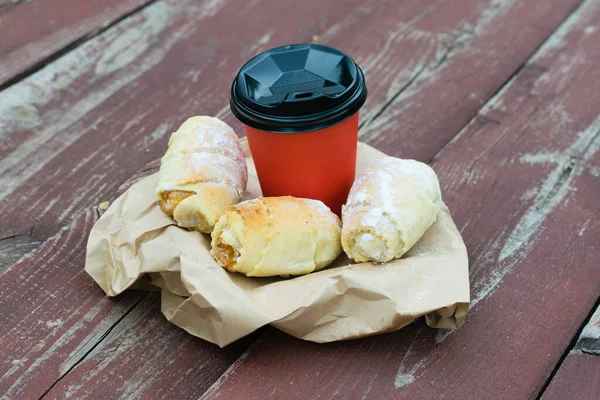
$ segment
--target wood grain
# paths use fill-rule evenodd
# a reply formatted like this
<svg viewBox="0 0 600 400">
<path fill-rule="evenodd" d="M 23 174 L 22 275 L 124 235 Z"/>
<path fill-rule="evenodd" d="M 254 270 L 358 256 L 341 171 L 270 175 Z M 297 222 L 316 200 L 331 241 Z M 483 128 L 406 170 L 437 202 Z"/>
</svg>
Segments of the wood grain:
<svg viewBox="0 0 600 400">
<path fill-rule="evenodd" d="M 600 38 L 600 31 L 591 28 L 600 17 L 600 3 L 589 0 L 570 17 L 499 94 L 494 97 L 445 149 L 435 156 L 432 165 L 439 175 L 444 196 L 462 233 L 470 253 L 472 289 L 472 309 L 465 325 L 456 332 L 437 332 L 428 328 L 420 321 L 398 332 L 350 342 L 320 345 L 303 342 L 271 329 L 210 389 L 203 398 L 438 398 L 533 398 L 541 389 L 594 304 L 600 291 L 600 272 L 597 267 L 600 231 L 600 182 L 597 170 L 600 163 L 600 72 L 594 66 L 600 59 L 600 50 L 595 44 Z"/>
<path fill-rule="evenodd" d="M 588 323 L 585 326 L 574 347 L 569 353 L 553 378 L 543 395 L 541 400 L 558 400 L 567 399 L 582 400 L 595 399 L 600 397 L 600 307 L 598 307 Z"/>
<path fill-rule="evenodd" d="M 107 336 L 102 342 L 48 392 L 49 398 L 60 398 L 67 394 L 77 399 L 90 398 L 132 398 L 191 399 L 198 398 L 227 368 L 248 346 L 255 336 L 247 337 L 222 350 L 218 347 L 193 336 L 166 321 L 160 310 L 160 299 L 158 293 L 147 295 Z M 110 382 L 106 383 L 107 377 L 111 377 Z"/>
<path fill-rule="evenodd" d="M 78 398 L 96 396 L 136 396 L 161 398 L 198 397 L 244 349 L 251 337 L 224 350 L 195 338 L 168 324 L 157 308 L 155 295 L 144 295 L 134 292 L 120 296 L 121 302 L 107 299 L 83 271 L 85 241 L 96 214 L 90 211 L 77 218 L 71 227 L 10 268 L 1 278 L 2 310 L 12 310 L 2 313 L 4 333 L 1 343 L 4 362 L 0 375 L 0 390 L 11 398 L 39 397 L 45 393 L 52 397 L 76 394 Z M 60 87 L 70 93 L 77 91 L 77 86 L 63 87 L 73 73 L 83 82 L 95 81 L 87 73 L 100 70 L 111 76 L 103 84 L 128 85 L 118 79 L 136 79 L 141 65 L 128 66 L 131 77 L 118 76 L 116 64 L 136 61 L 127 57 L 145 47 L 140 44 L 139 33 L 147 34 L 150 41 L 158 31 L 163 17 L 176 15 L 163 38 L 167 43 L 143 60 L 136 60 L 143 64 L 155 57 L 162 59 L 177 40 L 187 36 L 188 42 L 179 49 L 180 57 L 187 57 L 187 68 L 195 74 L 199 62 L 206 62 L 210 48 L 194 47 L 195 39 L 188 38 L 193 32 L 207 38 L 213 30 L 226 28 L 221 21 L 232 13 L 239 19 L 247 15 L 247 8 L 223 2 L 206 2 L 199 5 L 177 3 L 173 5 L 158 4 L 126 21 L 93 41 L 100 49 L 95 64 L 85 64 L 85 52 L 69 64 L 62 74 L 54 74 L 51 67 L 41 71 L 13 92 L 11 88 L 3 93 L 3 105 L 16 100 L 18 108 L 7 107 L 14 114 L 2 121 L 17 130 L 0 130 L 11 139 L 22 140 L 21 129 L 37 111 L 45 90 Z M 52 171 L 52 177 L 66 172 L 71 183 L 91 184 L 101 193 L 108 193 L 98 179 L 102 173 L 95 171 L 76 176 L 76 168 L 66 171 L 71 163 L 85 163 L 88 156 L 102 156 L 101 166 L 109 162 L 115 148 L 138 157 L 129 167 L 137 169 L 147 146 L 159 136 L 136 144 L 132 137 L 120 145 L 115 145 L 116 137 L 98 137 L 95 125 L 89 133 L 92 141 L 71 149 Z M 238 43 L 238 37 L 232 37 L 232 49 L 253 51 L 267 42 L 264 31 L 255 30 Z M 69 108 L 71 122 L 86 115 L 88 105 L 76 96 L 77 107 Z M 74 191 L 61 186 L 55 182 L 46 187 L 67 201 L 73 201 Z M 38 197 L 29 195 L 38 214 L 27 234 L 35 235 L 35 227 L 42 227 Z M 303 28 L 310 15 L 307 10 L 302 20 L 280 25 L 278 29 Z M 36 140 L 47 140 L 37 129 L 45 123 L 41 120 L 28 133 Z M 335 19 L 337 12 L 344 13 L 344 7 L 332 7 L 321 17 Z M 14 229 L 25 214 L 22 202 L 17 208 L 24 212 L 3 228 Z M 65 121 L 55 114 L 54 133 L 62 133 Z M 137 108 L 131 111 L 140 118 L 127 129 L 137 130 L 136 125 L 145 115 Z M 116 189 L 130 173 L 125 173 L 122 180 L 107 179 Z M 19 108 L 23 99 L 33 99 L 30 108 Z M 179 66 L 178 59 L 163 66 L 163 70 Z M 15 155 L 9 144 L 2 148 L 6 155 Z M 9 169 L 21 167 L 3 159 Z M 46 325 L 47 329 L 31 329 L 32 325 Z M 82 199 L 86 202 L 85 193 L 74 193 Z M 146 83 L 152 87 L 154 78 L 147 78 Z M 257 15 L 256 27 L 264 25 Z M 250 46 L 252 33 L 257 41 Z M 218 17 L 212 16 L 226 6 Z M 353 2 L 346 2 L 347 7 L 354 7 Z M 8 296 L 15 289 L 18 296 Z M 36 162 L 42 154 L 35 152 Z M 223 75 L 221 81 L 232 79 Z M 31 89 L 32 98 L 25 95 Z M 212 23 L 201 24 L 208 18 Z"/>
<path fill-rule="evenodd" d="M 90 211 L 83 214 L 73 225 L 45 243 L 36 251 L 34 256 L 21 260 L 0 277 L 1 306 L 0 321 L 1 342 L 3 358 L 0 362 L 0 391 L 8 398 L 26 398 L 39 397 L 61 374 L 66 372 L 94 343 L 140 300 L 142 294 L 132 292 L 113 300 L 106 298 L 88 278 L 82 268 L 86 236 L 96 219 L 96 212 Z"/>
<path fill-rule="evenodd" d="M 85 1 L 53 0 L 45 0 L 24 3 L 2 12 L 2 3 L 0 8 L 0 87 L 12 78 L 21 74 L 67 46 L 91 35 L 127 14 L 134 11 L 152 0 L 89 0 Z"/>
<path fill-rule="evenodd" d="M 437 2 L 341 2 L 337 4 L 304 2 L 305 8 L 294 10 L 294 18 L 276 23 L 262 11 L 268 6 L 276 14 L 284 14 L 279 2 L 255 1 L 245 7 L 225 1 L 192 2 L 157 2 L 0 95 L 0 153 L 4 157 L 0 181 L 6 206 L 0 212 L 2 235 L 32 232 L 33 238 L 46 238 L 84 208 L 114 196 L 118 187 L 142 164 L 162 154 L 167 134 L 187 115 L 200 112 L 227 116 L 227 89 L 235 71 L 248 56 L 273 45 L 314 39 L 338 45 L 360 60 L 361 65 L 373 64 L 367 76 L 374 83 L 365 117 L 390 109 L 386 101 L 401 98 L 403 82 L 419 83 L 426 76 L 434 82 L 437 71 L 412 79 L 423 65 L 451 62 L 452 55 L 442 56 L 460 36 L 455 33 L 473 23 L 481 28 L 468 41 L 501 24 L 515 6 L 524 25 L 535 27 L 525 39 L 512 28 L 501 31 L 498 41 L 516 40 L 501 56 L 510 60 L 497 75 L 479 81 L 491 94 L 578 2 L 552 1 L 523 8 L 513 1 L 447 2 L 438 8 Z M 89 343 L 66 368 L 55 369 L 71 353 L 54 351 L 51 363 L 31 350 L 8 351 L 8 364 L 26 357 L 31 364 L 0 381 L 12 385 L 11 393 L 37 394 L 54 385 L 48 394 L 55 398 L 71 391 L 79 396 L 93 396 L 90 387 L 98 386 L 104 397 L 159 393 L 155 397 L 197 396 L 234 357 L 236 353 L 211 352 L 191 338 L 174 352 L 182 360 L 167 357 L 163 345 L 177 343 L 187 336 L 167 325 L 148 296 L 115 310 L 109 324 L 89 326 L 96 333 L 89 341 L 76 335 L 60 342 L 68 350 Z M 476 355 L 487 342 L 472 350 L 465 329 L 445 339 L 439 349 L 431 332 L 419 322 L 403 332 L 370 339 L 320 347 L 291 341 L 285 335 L 271 331 L 250 355 L 254 363 L 265 347 L 279 350 L 290 359 L 258 358 L 258 366 L 272 375 L 247 374 L 255 380 L 248 385 L 263 396 L 269 383 L 264 379 L 279 376 L 268 368 L 280 368 L 292 359 L 297 365 L 287 371 L 302 371 L 304 376 L 293 376 L 290 382 L 303 382 L 316 392 L 328 392 L 338 377 L 347 379 L 355 372 L 357 393 L 371 385 L 372 394 L 397 393 L 394 383 L 422 382 L 423 369 L 437 371 L 462 350 Z M 483 195 L 493 182 L 487 174 L 499 171 L 502 157 L 481 162 L 469 173 L 473 154 L 468 147 L 439 165 L 446 181 L 445 193 L 453 193 L 459 185 L 469 189 L 470 197 L 488 200 L 473 216 L 480 231 L 483 217 L 498 205 Z M 401 30 L 385 47 L 393 15 L 412 27 L 428 14 L 431 31 L 446 29 L 440 39 L 433 33 L 421 41 Z M 389 81 L 377 77 L 390 72 L 398 61 L 378 70 L 394 53 L 397 61 L 403 53 L 408 61 L 396 70 L 399 76 L 392 97 L 388 100 Z M 74 299 L 87 298 L 92 287 L 75 285 L 65 295 L 58 293 L 46 303 L 72 303 Z M 532 181 L 522 182 L 512 190 L 507 175 L 503 176 L 510 193 L 518 197 L 519 191 L 534 194 L 533 179 L 545 177 L 548 169 L 535 165 Z M 358 19 L 368 35 L 355 35 L 366 55 L 344 39 Z M 470 199 L 464 206 L 458 198 L 453 205 L 463 226 L 477 203 Z M 475 259 L 481 264 L 477 281 L 484 286 L 494 266 L 482 262 L 495 254 L 477 255 Z M 526 210 L 503 210 L 494 221 L 498 227 L 515 220 Z M 171 392 L 160 371 L 173 380 L 177 370 L 199 375 L 179 382 Z M 236 371 L 249 366 L 242 359 L 216 387 L 224 393 Z M 445 118 L 453 118 L 456 98 L 439 107 L 441 126 Z M 45 273 L 55 267 L 43 260 L 22 272 L 24 279 L 34 270 Z M 568 317 L 575 321 L 581 317 L 560 315 L 564 336 L 569 335 Z M 55 325 L 54 310 L 37 317 L 46 324 Z M 487 65 L 466 65 L 475 74 L 486 74 Z M 96 292 L 86 307 L 109 301 Z M 472 57 L 485 52 L 489 42 L 470 49 Z M 576 246 L 598 230 L 592 222 Z M 80 321 L 76 316 L 61 325 L 67 332 Z M 306 387 L 299 393 L 282 384 L 283 395 L 310 393 Z M 591 260 L 569 260 L 585 272 Z M 43 251 L 45 245 L 6 273 L 13 271 Z M 77 272 L 82 273 L 83 247 L 71 245 L 80 253 Z M 191 367 L 215 358 L 219 360 L 198 370 Z M 147 368 L 143 372 L 131 364 L 139 358 Z M 493 307 L 522 307 L 502 300 Z M 431 113 L 425 101 L 414 112 Z M 557 234 L 546 246 L 552 250 L 561 236 Z M 121 333 L 100 340 L 110 328 Z M 243 35 L 231 33 L 231 27 L 243 27 Z M 159 343 L 157 354 L 151 355 L 153 339 Z M 422 361 L 423 351 L 439 356 Z M 392 364 L 395 356 L 404 357 L 400 366 Z M 319 5 L 320 14 L 316 22 L 312 10 Z M 492 238 L 496 250 L 504 237 Z M 505 279 L 499 289 L 515 287 Z M 585 291 L 569 300 L 580 303 Z M 339 396 L 352 389 L 349 384 L 340 389 Z M 73 235 L 86 236 L 85 230 L 75 229 Z M 469 240 L 476 242 L 476 231 L 470 231 Z M 308 356 L 294 352 L 301 345 Z M 132 383 L 129 389 L 111 383 Z M 440 94 L 430 89 L 431 102 Z M 482 313 L 484 327 L 492 323 Z M 492 239 L 487 235 L 480 253 Z M 122 337 L 128 352 L 121 352 Z M 370 138 L 385 150 L 386 144 Z M 427 147 L 431 155 L 440 148 Z M 470 114 L 460 111 L 465 122 Z M 17 383 L 12 382 L 20 375 L 26 376 Z M 452 51 L 461 49 L 460 39 Z M 505 354 L 499 361 L 508 365 Z M 471 113 L 479 107 L 473 102 Z M 381 381 L 381 389 L 372 388 Z M 504 196 L 495 194 L 495 201 Z"/>
<path fill-rule="evenodd" d="M 295 18 L 271 20 L 270 13 L 262 13 L 267 7 L 275 14 L 287 14 L 285 3 L 264 0 L 242 4 L 226 0 L 156 2 L 81 46 L 19 83 L 3 91 L 0 100 L 0 196 L 4 205 L 0 211 L 0 237 L 28 234 L 35 239 L 42 240 L 52 235 L 82 210 L 114 196 L 116 188 L 140 167 L 163 154 L 168 134 L 188 116 L 195 114 L 217 114 L 227 103 L 229 86 L 236 70 L 252 55 L 268 46 L 296 41 L 309 41 L 322 25 L 331 25 L 353 9 L 370 3 L 357 0 L 348 0 L 335 4 L 310 0 L 295 12 Z M 231 34 L 231 26 L 243 26 L 243 34 Z M 320 11 L 316 19 L 312 10 L 318 6 Z"/>
<path fill-rule="evenodd" d="M 361 139 L 377 147 L 386 146 L 394 156 L 416 159 L 427 162 L 474 116 L 479 108 L 506 83 L 507 79 L 521 67 L 525 61 L 572 11 L 580 2 L 535 2 L 509 1 L 494 1 L 489 8 L 466 10 L 461 5 L 443 2 L 438 12 L 423 16 L 415 25 L 417 32 L 433 32 L 450 23 L 459 22 L 451 35 L 439 39 L 447 45 L 437 51 L 436 58 L 415 71 L 411 76 L 396 75 L 385 98 L 378 101 L 378 105 L 369 112 L 360 133 Z M 388 59 L 373 68 L 389 69 L 402 58 L 401 52 L 397 58 Z M 479 18 L 470 21 L 463 15 L 480 12 Z"/>
<path fill-rule="evenodd" d="M 482 100 L 493 93 L 576 5 L 579 0 L 553 0 L 526 7 L 524 2 L 483 0 L 416 1 L 367 1 L 349 0 L 334 3 L 310 0 L 293 12 L 294 19 L 272 19 L 268 15 L 289 14 L 282 3 L 262 0 L 245 7 L 224 0 L 200 2 L 170 1 L 155 3 L 15 86 L 4 91 L 0 106 L 0 198 L 8 205 L 0 210 L 0 236 L 12 236 L 31 232 L 32 239 L 41 240 L 52 235 L 82 209 L 113 197 L 116 188 L 141 165 L 162 155 L 168 134 L 187 116 L 200 113 L 222 116 L 240 130 L 228 111 L 229 85 L 237 69 L 248 57 L 265 48 L 285 43 L 315 40 L 337 46 L 355 56 L 366 69 L 370 95 L 364 110 L 364 139 L 379 145 L 374 116 L 392 106 L 410 87 L 427 95 L 401 104 L 412 104 L 411 110 L 388 124 L 396 129 L 390 153 L 399 154 L 410 146 L 416 133 L 426 135 L 428 140 L 417 140 L 422 151 L 414 149 L 413 158 L 431 157 L 476 111 Z M 471 100 L 472 87 L 465 83 L 453 88 L 453 96 L 439 95 L 449 91 L 447 79 L 459 73 L 474 75 L 480 95 Z M 419 129 L 400 129 L 408 115 L 423 123 Z M 498 59 L 498 63 L 470 62 L 471 59 Z M 231 26 L 243 28 L 243 34 L 232 34 Z M 513 20 L 526 30 L 514 29 Z M 316 7 L 320 10 L 316 19 L 312 10 Z M 35 154 L 36 163 L 27 162 Z M 456 103 L 466 107 L 457 110 Z"/>
<path fill-rule="evenodd" d="M 168 323 L 160 312 L 158 294 L 130 291 L 114 299 L 108 299 L 83 270 L 86 243 L 89 231 L 97 218 L 96 209 L 84 213 L 68 228 L 46 242 L 31 255 L 21 260 L 0 277 L 0 329 L 2 357 L 0 361 L 0 391 L 7 398 L 38 398 L 48 391 L 50 397 L 74 396 L 78 398 L 93 397 L 192 398 L 201 394 L 242 352 L 248 345 L 249 338 L 238 342 L 224 350 L 192 336 Z M 115 365 L 119 365 L 120 371 L 115 375 Z"/>
<path fill-rule="evenodd" d="M 42 241 L 34 239 L 28 235 L 17 235 L 0 239 L 0 274 L 10 267 L 24 255 L 32 251 L 42 244 Z"/>
<path fill-rule="evenodd" d="M 582 331 L 574 348 L 574 350 L 583 352 L 587 354 L 600 356 L 600 307 L 599 305 Z"/>
<path fill-rule="evenodd" d="M 542 396 L 542 400 L 562 400 L 566 399 L 579 400 L 585 400 L 596 399 L 600 397 L 600 357 L 596 355 L 591 355 L 580 352 L 569 354 L 547 389 Z"/>
<path fill-rule="evenodd" d="M 26 1 L 27 0 L 0 0 L 0 16 L 4 13 L 13 10 L 18 6 Z M 33 1 L 35 0 L 31 0 L 29 1 Z"/>
</svg>

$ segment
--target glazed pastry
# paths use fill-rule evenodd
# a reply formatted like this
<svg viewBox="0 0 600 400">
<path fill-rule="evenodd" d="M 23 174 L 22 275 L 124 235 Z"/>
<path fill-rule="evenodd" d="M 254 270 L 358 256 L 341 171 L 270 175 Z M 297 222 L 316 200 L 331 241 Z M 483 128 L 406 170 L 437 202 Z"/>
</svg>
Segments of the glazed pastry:
<svg viewBox="0 0 600 400">
<path fill-rule="evenodd" d="M 338 217 L 320 201 L 283 196 L 285 197 L 261 197 L 243 202 L 228 208 L 218 221 L 212 234 L 211 254 L 223 268 L 250 276 L 303 275 L 322 269 L 334 261 L 342 251 L 340 240 L 341 223 Z"/>
<path fill-rule="evenodd" d="M 248 179 L 246 160 L 237 136 L 227 124 L 216 118 L 204 116 L 195 116 L 185 121 L 177 131 L 173 133 L 169 141 L 167 153 L 162 158 L 156 192 L 162 210 L 174 219 L 180 227 L 195 229 L 202 232 L 210 233 L 219 217 L 226 208 L 241 201 Z"/>
<path fill-rule="evenodd" d="M 387 157 L 370 163 L 362 175 L 358 176 L 352 187 L 346 204 L 342 209 L 342 241 L 343 249 L 349 257 L 359 262 L 386 262 L 400 257 L 412 247 L 435 221 L 442 205 L 441 194 L 437 177 L 434 171 L 427 165 L 414 160 L 403 160 L 392 157 Z"/>
</svg>

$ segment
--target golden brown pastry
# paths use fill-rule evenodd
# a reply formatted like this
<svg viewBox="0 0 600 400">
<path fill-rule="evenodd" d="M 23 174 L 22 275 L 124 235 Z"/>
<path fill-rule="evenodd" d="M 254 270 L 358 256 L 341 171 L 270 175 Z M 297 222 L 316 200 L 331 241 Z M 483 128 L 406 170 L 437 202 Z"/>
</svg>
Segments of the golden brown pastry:
<svg viewBox="0 0 600 400">
<path fill-rule="evenodd" d="M 202 232 L 210 233 L 219 217 L 226 208 L 241 201 L 248 179 L 246 160 L 237 136 L 227 124 L 216 118 L 204 116 L 195 116 L 185 121 L 177 131 L 173 133 L 169 141 L 168 150 L 162 159 L 156 191 L 162 211 L 174 218 L 178 225 L 185 228 L 195 229 Z"/>
<path fill-rule="evenodd" d="M 350 192 L 347 203 L 342 207 L 342 243 L 344 250 L 348 256 L 359 262 L 386 262 L 400 257 L 410 249 L 436 220 L 442 204 L 440 188 L 436 174 L 428 165 L 414 160 L 404 160 L 392 157 L 386 157 L 370 164 L 354 183 Z"/>
<path fill-rule="evenodd" d="M 338 217 L 320 201 L 283 196 L 285 197 L 263 197 L 243 202 L 228 208 L 218 221 L 212 234 L 211 254 L 222 267 L 250 276 L 302 275 L 324 268 L 336 259 L 342 250 L 340 240 L 341 223 Z"/>
</svg>

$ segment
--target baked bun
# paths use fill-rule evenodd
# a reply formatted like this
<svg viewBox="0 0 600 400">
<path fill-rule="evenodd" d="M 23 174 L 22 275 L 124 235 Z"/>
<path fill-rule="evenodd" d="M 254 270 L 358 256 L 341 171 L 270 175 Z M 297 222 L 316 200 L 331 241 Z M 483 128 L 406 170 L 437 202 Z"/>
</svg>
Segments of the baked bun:
<svg viewBox="0 0 600 400">
<path fill-rule="evenodd" d="M 320 201 L 283 196 L 285 197 L 262 197 L 237 204 L 228 208 L 218 221 L 212 234 L 211 254 L 222 267 L 249 276 L 303 275 L 322 269 L 335 260 L 342 250 L 340 240 L 341 223 L 338 217 Z"/>
<path fill-rule="evenodd" d="M 176 221 L 179 226 L 204 232 L 210 233 L 219 217 L 227 207 L 241 201 L 248 179 L 246 160 L 237 136 L 227 124 L 216 118 L 204 116 L 188 118 L 170 138 L 167 153 L 162 157 L 156 192 L 162 210 Z"/>
<path fill-rule="evenodd" d="M 346 204 L 342 209 L 342 246 L 348 256 L 358 262 L 386 262 L 400 257 L 410 249 L 436 220 L 442 204 L 441 194 L 436 174 L 428 165 L 414 160 L 404 160 L 392 157 L 386 157 L 369 164 L 363 174 L 358 176 L 352 187 Z"/>
</svg>

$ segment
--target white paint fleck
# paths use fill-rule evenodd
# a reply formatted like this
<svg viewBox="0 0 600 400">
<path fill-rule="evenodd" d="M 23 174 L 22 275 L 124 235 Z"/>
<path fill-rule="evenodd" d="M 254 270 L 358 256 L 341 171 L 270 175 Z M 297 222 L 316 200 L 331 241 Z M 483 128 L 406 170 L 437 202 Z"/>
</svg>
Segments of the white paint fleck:
<svg viewBox="0 0 600 400">
<path fill-rule="evenodd" d="M 581 333 L 579 340 L 584 339 L 593 339 L 600 340 L 600 307 L 598 307 L 592 316 L 589 322 L 584 328 Z"/>
<path fill-rule="evenodd" d="M 523 201 L 527 201 L 532 199 L 535 198 L 539 191 L 537 187 L 533 187 L 528 189 L 527 189 L 520 198 Z"/>
<path fill-rule="evenodd" d="M 46 327 L 50 328 L 54 328 L 59 326 L 62 325 L 63 321 L 62 319 L 58 319 L 54 320 L 50 320 L 46 321 Z"/>
<path fill-rule="evenodd" d="M 596 27 L 591 25 L 589 26 L 588 26 L 584 29 L 584 33 L 587 35 L 591 35 L 592 34 L 596 31 Z"/>
<path fill-rule="evenodd" d="M 394 384 L 396 388 L 404 387 L 407 386 L 413 382 L 414 382 L 414 373 L 408 372 L 410 373 L 402 373 L 398 372 L 395 378 Z"/>
<path fill-rule="evenodd" d="M 3 376 L 2 374 L 2 379 L 5 380 L 14 374 L 24 365 L 27 360 L 27 358 L 22 358 L 24 359 L 15 359 L 11 361 L 11 367 Z"/>
<path fill-rule="evenodd" d="M 171 10 L 165 3 L 157 2 L 155 8 L 152 18 L 147 18 L 140 25 L 135 25 L 123 32 L 115 30 L 111 30 L 105 41 L 113 40 L 102 52 L 101 58 L 97 62 L 95 66 L 95 72 L 99 77 L 110 73 L 125 67 L 143 54 L 152 44 L 152 39 L 167 27 L 171 14 Z"/>
<path fill-rule="evenodd" d="M 443 342 L 455 332 L 454 330 L 446 329 L 439 329 L 436 331 L 435 340 L 436 344 L 439 344 Z"/>
<path fill-rule="evenodd" d="M 535 201 L 523 216 L 508 238 L 500 253 L 498 261 L 500 262 L 522 250 L 527 250 L 525 247 L 533 236 L 538 230 L 547 217 L 563 200 L 570 190 L 570 185 L 581 169 L 571 158 L 580 158 L 579 164 L 584 164 L 597 150 L 600 146 L 598 132 L 600 132 L 600 116 L 584 131 L 579 133 L 576 141 L 565 151 L 557 155 L 548 156 L 545 152 L 538 157 L 531 155 L 527 160 L 555 162 L 556 166 L 545 181 L 541 184 Z M 564 174 L 568 169 L 573 169 L 565 178 Z"/>
<path fill-rule="evenodd" d="M 428 361 L 431 354 L 427 356 L 423 356 L 411 365 L 410 366 L 406 366 L 407 359 L 412 355 L 415 343 L 419 337 L 421 332 L 423 328 L 420 328 L 417 332 L 411 343 L 407 349 L 401 361 L 396 374 L 394 381 L 394 387 L 399 388 L 406 387 L 415 381 L 416 377 L 415 376 L 419 369 Z"/>
<path fill-rule="evenodd" d="M 228 104 L 224 106 L 215 114 L 215 117 L 220 119 L 224 119 L 225 116 L 231 113 L 229 104 Z"/>
<path fill-rule="evenodd" d="M 598 178 L 600 178 L 600 166 L 590 166 L 589 169 L 590 174 L 595 177 Z"/>
<path fill-rule="evenodd" d="M 600 5 L 600 3 L 592 1 L 588 1 L 576 12 L 572 13 L 558 28 L 544 43 L 532 58 L 530 59 L 529 63 L 537 63 L 548 54 L 557 53 L 556 50 L 565 47 L 568 43 L 567 36 L 573 32 L 580 31 L 583 20 L 588 18 L 596 14 L 596 10 Z M 585 34 L 594 33 L 589 31 L 590 25 L 583 29 Z"/>
<path fill-rule="evenodd" d="M 156 128 L 150 135 L 144 136 L 140 142 L 136 143 L 135 148 L 138 150 L 146 149 L 156 142 L 162 139 L 169 131 L 171 127 L 171 123 L 163 123 Z"/>
<path fill-rule="evenodd" d="M 548 163 L 559 163 L 565 156 L 560 152 L 542 152 L 544 151 L 532 154 L 526 154 L 520 157 L 521 163 L 525 163 L 533 165 L 533 164 Z"/>
<path fill-rule="evenodd" d="M 248 48 L 247 52 L 251 58 L 254 54 L 255 56 L 257 51 L 270 42 L 273 34 L 273 32 L 268 32 L 262 36 L 257 42 Z"/>
</svg>

